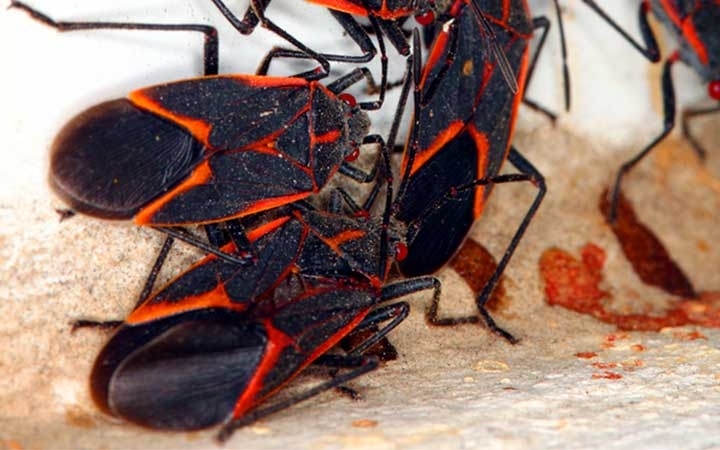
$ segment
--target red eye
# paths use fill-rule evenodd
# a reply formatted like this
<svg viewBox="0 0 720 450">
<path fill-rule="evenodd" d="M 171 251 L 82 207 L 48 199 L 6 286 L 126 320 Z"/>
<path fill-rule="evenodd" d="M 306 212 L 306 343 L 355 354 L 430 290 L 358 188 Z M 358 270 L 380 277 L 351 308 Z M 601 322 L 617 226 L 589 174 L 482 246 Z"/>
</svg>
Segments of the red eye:
<svg viewBox="0 0 720 450">
<path fill-rule="evenodd" d="M 402 243 L 398 243 L 396 246 L 395 251 L 395 259 L 399 262 L 403 261 L 408 255 L 408 248 L 406 244 Z"/>
<path fill-rule="evenodd" d="M 716 80 L 711 82 L 708 84 L 708 93 L 710 97 L 716 100 L 720 101 L 720 80 Z"/>
<path fill-rule="evenodd" d="M 415 19 L 420 25 L 425 26 L 429 25 L 434 22 L 435 18 L 434 12 L 430 10 L 426 12 L 415 16 Z"/>
<path fill-rule="evenodd" d="M 350 162 L 357 160 L 360 154 L 360 149 L 356 147 L 357 148 L 354 148 L 352 152 L 345 156 L 345 161 Z"/>
<path fill-rule="evenodd" d="M 343 94 L 338 95 L 338 99 L 342 101 L 352 108 L 354 108 L 357 104 L 357 102 L 354 96 L 350 94 L 346 93 L 341 93 Z"/>
<path fill-rule="evenodd" d="M 366 210 L 362 209 L 364 210 L 360 210 L 354 213 L 354 217 L 359 218 L 357 219 L 362 219 L 366 220 L 370 218 L 370 212 Z"/>
</svg>

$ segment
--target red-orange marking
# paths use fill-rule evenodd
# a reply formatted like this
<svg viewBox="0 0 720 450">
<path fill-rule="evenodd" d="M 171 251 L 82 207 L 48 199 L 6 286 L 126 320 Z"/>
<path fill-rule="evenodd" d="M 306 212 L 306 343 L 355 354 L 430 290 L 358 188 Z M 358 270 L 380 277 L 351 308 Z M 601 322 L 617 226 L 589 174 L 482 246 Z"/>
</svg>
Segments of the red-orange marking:
<svg viewBox="0 0 720 450">
<path fill-rule="evenodd" d="M 458 134 L 458 132 L 465 126 L 461 120 L 453 122 L 439 134 L 433 143 L 426 149 L 418 149 L 413 162 L 413 166 L 409 175 L 413 175 L 445 145 Z M 407 169 L 407 161 L 404 157 L 402 167 L 403 174 Z"/>
<path fill-rule="evenodd" d="M 294 88 L 314 85 L 318 83 L 317 81 L 308 81 L 304 78 L 296 77 L 266 76 L 262 75 L 242 74 L 244 75 L 218 75 L 217 78 L 230 78 L 241 84 L 245 84 L 256 87 L 283 88 Z"/>
<path fill-rule="evenodd" d="M 131 313 L 125 321 L 129 324 L 136 324 L 148 322 L 162 318 L 171 316 L 189 311 L 217 307 L 241 312 L 247 308 L 247 303 L 232 302 L 226 292 L 225 287 L 222 283 L 218 283 L 214 289 L 196 296 L 190 296 L 176 302 L 172 302 L 152 303 L 152 298 Z"/>
<path fill-rule="evenodd" d="M 485 133 L 481 132 L 475 128 L 474 124 L 472 124 L 467 127 L 467 131 L 472 138 L 475 144 L 475 149 L 477 157 L 476 178 L 482 178 L 487 171 L 488 160 L 488 156 L 490 144 Z M 481 216 L 485 205 L 485 191 L 487 190 L 487 186 L 478 186 L 476 189 L 476 193 L 473 208 L 473 215 L 476 219 Z"/>
<path fill-rule="evenodd" d="M 613 380 L 622 379 L 623 377 L 621 374 L 613 372 L 608 371 L 604 371 L 601 373 L 593 373 L 591 377 L 593 379 L 604 379 Z"/>
<path fill-rule="evenodd" d="M 442 32 L 436 36 L 431 52 L 427 56 L 427 60 L 425 65 L 425 69 L 422 74 L 420 81 L 420 86 L 424 86 L 427 82 L 427 78 L 431 72 L 431 69 L 437 65 L 444 53 L 445 48 L 448 44 L 448 39 L 449 35 L 444 28 Z"/>
<path fill-rule="evenodd" d="M 137 225 L 146 225 L 150 224 L 157 225 L 164 225 L 159 223 L 154 222 L 153 217 L 159 210 L 166 206 L 169 201 L 175 197 L 198 186 L 206 183 L 212 178 L 213 174 L 208 159 L 199 164 L 187 178 L 180 184 L 159 198 L 152 202 L 137 214 L 134 220 Z"/>
<path fill-rule="evenodd" d="M 615 368 L 619 365 L 618 364 L 614 362 L 605 363 L 601 362 L 595 362 L 591 364 L 592 366 L 598 369 L 606 369 Z"/>
<path fill-rule="evenodd" d="M 281 353 L 284 348 L 294 344 L 294 340 L 289 336 L 273 327 L 270 320 L 263 321 L 267 334 L 267 346 L 260 363 L 255 371 L 254 375 L 237 401 L 233 410 L 232 416 L 234 419 L 240 417 L 262 400 L 256 397 L 262 389 L 264 380 L 268 373 L 274 368 Z M 288 381 L 293 378 L 294 374 L 286 380 Z M 269 392 L 265 397 L 269 396 L 273 392 Z"/>
<path fill-rule="evenodd" d="M 324 134 L 315 136 L 315 143 L 325 144 L 326 143 L 331 143 L 337 141 L 341 136 L 341 131 L 334 130 Z"/>
<path fill-rule="evenodd" d="M 274 368 L 282 349 L 289 345 L 294 345 L 295 341 L 285 334 L 272 326 L 270 320 L 264 321 L 268 335 L 268 348 L 256 373 L 239 399 L 233 411 L 233 419 L 240 417 L 253 407 L 271 395 L 293 379 L 306 367 L 336 344 L 362 321 L 370 310 L 369 307 L 359 314 L 346 326 L 330 337 L 311 354 L 306 359 L 286 380 L 260 399 L 256 398 L 263 386 L 263 382 L 268 373 Z"/>
<path fill-rule="evenodd" d="M 614 342 L 620 340 L 626 340 L 630 338 L 630 334 L 626 333 L 613 333 L 606 335 L 604 339 L 607 342 Z"/>
<path fill-rule="evenodd" d="M 246 233 L 248 239 L 252 244 L 263 236 L 277 229 L 286 223 L 286 222 L 292 218 L 289 216 L 284 216 L 266 223 L 265 223 L 258 227 L 253 229 Z"/>
<path fill-rule="evenodd" d="M 148 88 L 131 92 L 128 96 L 129 100 L 136 106 L 168 120 L 185 128 L 193 137 L 201 142 L 207 147 L 211 147 L 209 144 L 209 135 L 212 129 L 211 125 L 204 121 L 199 119 L 175 113 L 169 110 L 163 105 L 152 98 L 148 95 L 148 91 L 153 88 Z"/>
<path fill-rule="evenodd" d="M 333 236 L 327 237 L 320 236 L 321 239 L 334 251 L 339 254 L 343 253 L 340 247 L 343 243 L 354 240 L 359 239 L 365 236 L 366 232 L 362 230 L 347 230 L 339 233 Z"/>
<path fill-rule="evenodd" d="M 691 341 L 700 339 L 707 340 L 707 337 L 699 331 L 692 331 L 690 332 L 677 332 L 673 333 L 673 337 L 680 340 L 687 341 Z"/>
<path fill-rule="evenodd" d="M 264 211 L 295 202 L 305 198 L 315 191 L 306 191 L 294 194 L 286 195 L 273 198 L 259 200 L 253 203 L 253 204 L 237 214 L 227 218 L 233 218 L 240 217 Z"/>
<path fill-rule="evenodd" d="M 692 21 L 693 15 L 691 14 L 683 19 L 682 19 L 672 3 L 668 0 L 660 0 L 661 4 L 671 21 L 680 31 L 684 38 L 687 40 L 694 50 L 702 64 L 707 65 L 709 62 L 708 52 L 703 42 L 700 38 Z"/>
<path fill-rule="evenodd" d="M 355 3 L 351 1 L 335 0 L 308 0 L 309 2 L 324 6 L 330 9 L 343 12 L 354 15 L 363 16 L 367 17 L 370 14 L 381 18 L 387 20 L 397 19 L 409 16 L 415 14 L 415 9 L 409 8 L 390 9 L 387 5 L 387 1 L 383 1 L 381 8 L 377 10 L 369 10 L 359 3 Z"/>
<path fill-rule="evenodd" d="M 631 314 L 618 314 L 608 310 L 603 301 L 610 295 L 598 287 L 602 279 L 602 272 L 605 256 L 603 249 L 589 243 L 582 251 L 582 262 L 563 250 L 553 248 L 545 251 L 540 260 L 540 271 L 545 283 L 545 290 L 548 304 L 557 305 L 582 313 L 590 315 L 602 321 L 616 325 L 620 330 L 658 331 L 664 328 L 688 325 L 698 325 L 706 327 L 720 328 L 720 293 L 716 292 L 701 293 L 697 299 L 673 300 L 669 309 L 662 316 L 653 316 L 645 313 Z M 606 348 L 615 346 L 613 341 L 630 337 L 626 333 L 607 336 L 602 346 Z M 637 351 L 645 350 L 643 346 L 633 348 Z"/>
</svg>

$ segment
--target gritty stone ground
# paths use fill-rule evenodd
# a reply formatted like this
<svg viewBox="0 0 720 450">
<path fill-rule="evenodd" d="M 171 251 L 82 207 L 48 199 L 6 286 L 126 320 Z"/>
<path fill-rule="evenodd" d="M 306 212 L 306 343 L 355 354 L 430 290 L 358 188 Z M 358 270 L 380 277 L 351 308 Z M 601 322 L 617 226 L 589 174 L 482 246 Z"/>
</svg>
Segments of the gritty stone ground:
<svg viewBox="0 0 720 450">
<path fill-rule="evenodd" d="M 390 336 L 401 357 L 351 384 L 364 398 L 354 402 L 331 391 L 237 432 L 226 447 L 233 448 L 388 448 L 707 448 L 720 444 L 720 331 L 696 328 L 667 329 L 657 333 L 621 333 L 594 319 L 545 305 L 537 261 L 544 250 L 555 245 L 575 253 L 590 240 L 607 251 L 604 288 L 610 292 L 618 308 L 662 307 L 668 296 L 639 282 L 597 209 L 597 200 L 620 162 L 647 141 L 661 123 L 652 105 L 658 72 L 632 53 L 614 52 L 624 44 L 607 36 L 576 2 L 566 2 L 574 99 L 573 110 L 554 127 L 528 109 L 521 109 L 515 145 L 546 175 L 549 193 L 506 273 L 506 302 L 495 318 L 522 341 L 513 347 L 475 325 L 433 329 L 424 323 L 421 312 L 429 299 L 421 293 L 408 300 L 414 308 L 410 318 Z M 128 46 L 142 59 L 144 38 L 86 34 L 82 39 L 55 33 L 33 24 L 21 14 L 0 8 L 0 56 L 11 63 L 2 74 L 2 98 L 10 98 L 10 107 L 1 106 L 0 134 L 9 145 L 0 154 L 0 323 L 0 448 L 211 448 L 214 431 L 172 434 L 151 432 L 117 422 L 101 414 L 90 401 L 86 384 L 90 367 L 107 336 L 89 329 L 70 334 L 69 321 L 78 318 L 122 318 L 134 303 L 162 237 L 148 230 L 81 217 L 60 223 L 54 209 L 62 206 L 45 185 L 47 147 L 59 125 L 82 107 L 142 85 L 197 73 L 197 68 L 176 74 L 162 72 L 166 62 L 137 62 L 136 75 L 112 75 L 121 68 L 99 63 L 78 76 L 87 88 L 64 84 L 85 66 L 74 66 L 79 57 L 101 60 L 106 46 Z M 699 136 L 711 149 L 708 162 L 700 166 L 684 140 L 673 136 L 631 175 L 625 188 L 640 216 L 654 230 L 700 291 L 720 290 L 720 234 L 717 223 L 720 212 L 720 153 L 720 133 L 715 116 L 698 124 Z M 498 187 L 471 236 L 499 256 L 535 192 L 528 185 Z M 472 310 L 471 292 L 451 269 L 440 271 L 446 315 Z M 107 18 L 101 8 L 64 10 L 39 1 L 35 5 L 65 18 L 135 19 L 131 13 Z M 198 257 L 193 251 L 181 247 L 162 276 L 166 279 Z M 550 66 L 547 87 L 531 89 L 529 94 L 541 99 L 558 88 L 552 53 L 540 65 Z M 679 70 L 678 91 L 699 93 L 693 74 Z M 205 6 L 188 16 L 195 21 L 220 20 Z M 299 378 L 296 390 L 322 379 L 322 371 Z M 28 50 L 18 50 L 17 39 L 30 38 Z M 194 41 L 180 45 L 180 51 L 198 48 Z M 555 96 L 549 96 L 551 107 L 560 109 Z"/>
</svg>

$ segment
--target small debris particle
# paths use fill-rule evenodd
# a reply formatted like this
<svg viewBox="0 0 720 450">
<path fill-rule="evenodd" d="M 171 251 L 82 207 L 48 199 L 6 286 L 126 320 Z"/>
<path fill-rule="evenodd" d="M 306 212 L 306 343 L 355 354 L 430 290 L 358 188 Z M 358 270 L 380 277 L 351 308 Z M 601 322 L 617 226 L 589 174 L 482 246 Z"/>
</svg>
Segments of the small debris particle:
<svg viewBox="0 0 720 450">
<path fill-rule="evenodd" d="M 369 419 L 359 419 L 352 422 L 352 426 L 358 428 L 373 428 L 377 426 L 378 425 L 378 421 Z"/>
<path fill-rule="evenodd" d="M 24 450 L 24 446 L 22 444 L 15 440 L 0 440 L 0 449 L 5 450 Z"/>
<path fill-rule="evenodd" d="M 640 344 L 634 344 L 630 346 L 630 348 L 631 350 L 637 352 L 643 352 L 647 350 L 647 349 L 644 345 Z"/>
<path fill-rule="evenodd" d="M 604 342 L 613 342 L 619 340 L 625 340 L 630 338 L 630 335 L 627 333 L 613 333 L 605 336 L 604 340 L 606 341 Z"/>
<path fill-rule="evenodd" d="M 621 365 L 625 370 L 632 371 L 638 368 L 643 367 L 645 366 L 645 362 L 643 360 L 637 359 L 633 359 L 635 360 L 630 360 L 622 362 Z"/>
<path fill-rule="evenodd" d="M 702 252 L 706 253 L 710 250 L 710 246 L 709 245 L 706 241 L 702 240 L 698 240 L 697 243 L 697 249 Z"/>
<path fill-rule="evenodd" d="M 65 420 L 69 425 L 81 428 L 94 428 L 96 425 L 96 423 L 90 415 L 81 409 L 76 407 L 72 407 L 65 411 Z"/>
<path fill-rule="evenodd" d="M 598 356 L 596 352 L 588 351 L 584 351 L 586 352 L 579 352 L 574 355 L 578 358 L 586 359 L 590 359 L 594 358 Z"/>
<path fill-rule="evenodd" d="M 476 363 L 472 369 L 478 372 L 489 373 L 494 373 L 505 372 L 509 370 L 509 366 L 505 362 L 494 360 L 481 360 Z"/>
<path fill-rule="evenodd" d="M 271 433 L 271 428 L 268 427 L 263 425 L 253 425 L 247 428 L 253 433 L 257 435 L 266 435 Z"/>
</svg>

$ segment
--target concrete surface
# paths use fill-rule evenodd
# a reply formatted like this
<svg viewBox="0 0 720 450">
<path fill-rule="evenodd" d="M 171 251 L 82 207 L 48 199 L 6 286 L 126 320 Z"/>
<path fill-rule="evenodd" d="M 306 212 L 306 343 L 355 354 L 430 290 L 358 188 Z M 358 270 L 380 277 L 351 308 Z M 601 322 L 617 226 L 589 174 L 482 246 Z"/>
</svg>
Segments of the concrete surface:
<svg viewBox="0 0 720 450">
<path fill-rule="evenodd" d="M 720 447 L 720 331 L 707 329 L 668 329 L 658 333 L 620 333 L 594 319 L 545 305 L 537 265 L 542 250 L 556 245 L 576 253 L 589 240 L 608 251 L 604 285 L 620 306 L 629 309 L 661 308 L 668 296 L 638 282 L 597 210 L 597 199 L 619 163 L 641 147 L 660 126 L 656 80 L 660 72 L 632 52 L 575 0 L 566 0 L 565 4 L 573 81 L 573 110 L 554 127 L 528 109 L 522 109 L 515 142 L 546 176 L 550 193 L 506 273 L 507 304 L 495 318 L 523 340 L 515 348 L 487 333 L 482 327 L 428 328 L 422 320 L 423 296 L 410 299 L 415 308 L 410 318 L 391 335 L 402 357 L 351 384 L 365 399 L 355 402 L 331 392 L 272 416 L 235 434 L 227 448 L 395 449 L 400 448 L 611 448 L 709 448 Z M 82 33 L 60 35 L 28 20 L 26 15 L 0 8 L 0 99 L 0 132 L 4 147 L 0 154 L 0 344 L 0 449 L 71 448 L 214 448 L 214 431 L 172 434 L 145 431 L 104 417 L 89 400 L 86 383 L 90 367 L 106 336 L 91 330 L 70 334 L 68 323 L 77 317 L 118 318 L 127 313 L 141 289 L 142 279 L 161 240 L 157 234 L 125 224 L 113 224 L 81 217 L 60 224 L 54 209 L 62 206 L 46 187 L 46 151 L 55 133 L 69 116 L 98 101 L 122 95 L 131 88 L 199 73 L 198 38 L 152 34 Z M 720 232 L 716 222 L 720 211 L 720 153 L 711 151 L 706 166 L 700 166 L 680 136 L 674 137 L 633 173 L 626 186 L 629 197 L 701 291 L 720 290 Z M 209 3 L 192 0 L 152 3 L 130 0 L 115 3 L 37 0 L 32 3 L 57 18 L 223 23 Z M 498 188 L 472 236 L 499 255 L 534 192 L 525 185 Z M 267 42 L 262 35 L 242 40 L 222 25 L 221 71 L 250 72 Z M 552 51 L 541 60 L 541 76 L 528 95 L 560 110 L 558 61 Z M 470 292 L 454 272 L 443 270 L 445 312 L 471 310 Z M 689 70 L 677 68 L 677 90 L 684 105 L 702 98 L 704 89 Z M 303 4 L 305 32 L 325 46 L 332 44 L 316 31 L 326 29 L 327 17 Z M 635 31 L 635 2 L 617 0 L 605 3 L 627 27 Z M 717 116 L 702 122 L 701 137 L 712 150 L 720 146 Z M 192 251 L 182 247 L 164 277 L 196 258 Z M 548 0 L 532 3 L 537 12 L 550 12 Z M 291 15 L 277 7 L 276 19 L 285 24 Z M 306 377 L 298 381 L 310 384 L 320 378 Z"/>
</svg>

